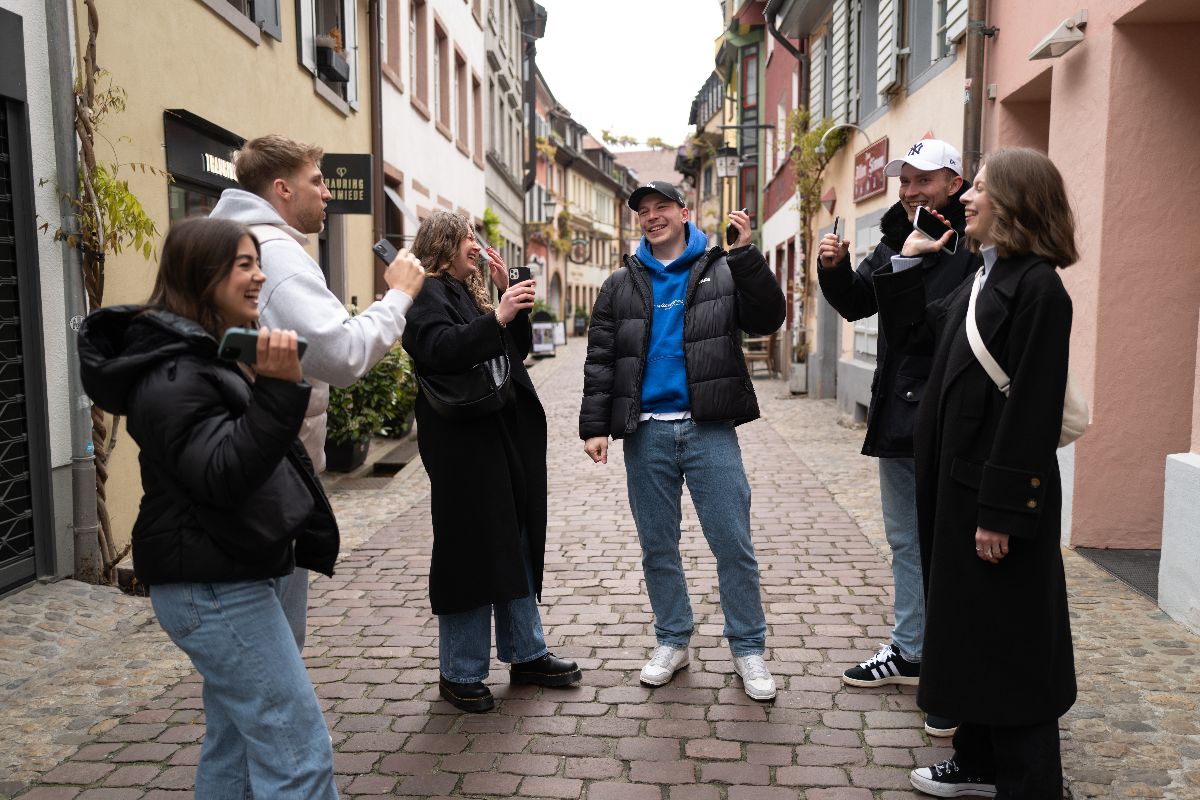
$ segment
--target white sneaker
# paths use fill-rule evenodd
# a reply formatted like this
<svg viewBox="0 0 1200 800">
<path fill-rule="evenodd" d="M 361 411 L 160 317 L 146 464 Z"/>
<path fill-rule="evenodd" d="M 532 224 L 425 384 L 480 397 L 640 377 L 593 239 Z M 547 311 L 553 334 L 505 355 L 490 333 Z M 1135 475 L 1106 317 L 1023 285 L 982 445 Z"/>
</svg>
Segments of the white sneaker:
<svg viewBox="0 0 1200 800">
<path fill-rule="evenodd" d="M 649 661 L 642 669 L 640 675 L 640 681 L 644 684 L 651 686 L 662 686 L 669 682 L 677 671 L 689 664 L 689 651 L 688 647 L 678 648 L 668 645 L 659 645 L 654 650 Z"/>
<path fill-rule="evenodd" d="M 747 655 L 733 658 L 733 665 L 736 673 L 742 678 L 747 695 L 755 700 L 765 701 L 774 699 L 776 695 L 776 685 L 772 676 L 767 668 L 761 655 Z"/>
</svg>

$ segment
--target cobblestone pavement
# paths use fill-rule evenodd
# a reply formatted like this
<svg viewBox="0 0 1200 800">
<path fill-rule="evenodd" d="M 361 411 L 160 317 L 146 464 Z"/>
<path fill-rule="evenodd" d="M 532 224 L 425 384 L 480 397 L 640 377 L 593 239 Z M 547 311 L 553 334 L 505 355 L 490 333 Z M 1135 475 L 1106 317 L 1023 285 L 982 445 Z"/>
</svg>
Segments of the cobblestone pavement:
<svg viewBox="0 0 1200 800">
<path fill-rule="evenodd" d="M 463 715 L 437 698 L 436 622 L 428 612 L 425 589 L 429 555 L 428 485 L 418 462 L 378 489 L 331 489 L 345 540 L 337 576 L 313 582 L 307 661 L 334 738 L 339 786 L 346 797 L 586 798 L 590 800 L 850 800 L 911 798 L 906 771 L 950 752 L 923 734 L 910 687 L 865 690 L 842 687 L 837 675 L 888 638 L 891 578 L 879 517 L 874 461 L 857 455 L 862 432 L 840 426 L 832 403 L 790 397 L 781 381 L 756 380 L 765 418 L 739 429 L 754 494 L 754 532 L 770 629 L 768 660 L 781 688 L 774 704 L 758 704 L 745 697 L 723 644 L 714 565 L 689 506 L 682 544 L 698 623 L 691 666 L 666 687 L 647 689 L 636 678 L 653 640 L 635 533 L 627 510 L 620 446 L 613 447 L 607 467 L 589 464 L 575 432 L 583 347 L 576 341 L 532 369 L 551 420 L 551 497 L 543 619 L 554 652 L 581 661 L 584 684 L 564 691 L 510 686 L 499 663 L 489 679 L 499 708 L 487 715 Z M 189 797 L 203 728 L 198 677 L 153 621 L 146 600 L 66 581 L 27 589 L 0 602 L 0 798 L 108 800 Z M 1076 797 L 1200 798 L 1199 639 L 1171 621 L 1149 602 L 1071 552 L 1066 554 L 1081 699 L 1063 723 L 1065 766 Z"/>
</svg>

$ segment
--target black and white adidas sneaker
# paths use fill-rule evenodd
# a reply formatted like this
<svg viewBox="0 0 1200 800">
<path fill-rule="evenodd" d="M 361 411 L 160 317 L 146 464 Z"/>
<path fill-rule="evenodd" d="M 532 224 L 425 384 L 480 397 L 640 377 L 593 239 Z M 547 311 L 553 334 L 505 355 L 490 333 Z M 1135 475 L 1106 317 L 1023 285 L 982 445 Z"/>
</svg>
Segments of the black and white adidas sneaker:
<svg viewBox="0 0 1200 800">
<path fill-rule="evenodd" d="M 889 643 L 884 645 L 874 656 L 858 665 L 845 671 L 841 679 L 847 685 L 861 687 L 872 687 L 890 684 L 917 685 L 919 681 L 921 663 L 908 661 Z"/>
<path fill-rule="evenodd" d="M 964 771 L 954 759 L 948 759 L 930 767 L 914 769 L 910 774 L 910 781 L 914 788 L 929 795 L 948 798 L 966 796 L 995 797 L 997 790 L 993 778 Z"/>
</svg>

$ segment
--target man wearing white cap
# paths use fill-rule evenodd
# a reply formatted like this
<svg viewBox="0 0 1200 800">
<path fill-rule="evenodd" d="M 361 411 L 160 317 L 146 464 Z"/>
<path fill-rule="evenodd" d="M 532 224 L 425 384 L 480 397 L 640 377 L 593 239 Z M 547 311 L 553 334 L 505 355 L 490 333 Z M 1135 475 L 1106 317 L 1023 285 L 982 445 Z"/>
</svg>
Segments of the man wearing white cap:
<svg viewBox="0 0 1200 800">
<path fill-rule="evenodd" d="M 917 406 L 924 392 L 932 359 L 889 351 L 881 331 L 878 342 L 877 362 L 862 454 L 878 458 L 881 500 L 885 532 L 891 550 L 895 595 L 893 640 L 864 662 L 845 671 L 843 681 L 852 687 L 918 683 L 924 633 L 924 588 L 917 520 L 913 435 Z M 886 212 L 880 221 L 881 241 L 854 271 L 849 258 L 850 242 L 830 233 L 820 240 L 818 279 L 825 298 L 843 318 L 853 321 L 877 314 L 873 277 L 878 272 L 891 272 L 907 237 L 911 234 L 918 206 L 938 212 L 962 235 L 965 214 L 958 197 L 964 188 L 960 152 L 946 141 L 925 138 L 913 144 L 902 157 L 885 165 L 885 175 L 900 178 L 899 201 Z M 924 270 L 927 299 L 931 302 L 948 294 L 974 272 L 977 259 L 962 242 L 952 251 L 943 249 L 920 258 L 903 260 L 897 267 L 918 266 Z M 924 726 L 930 735 L 952 736 L 958 722 L 929 715 Z"/>
</svg>

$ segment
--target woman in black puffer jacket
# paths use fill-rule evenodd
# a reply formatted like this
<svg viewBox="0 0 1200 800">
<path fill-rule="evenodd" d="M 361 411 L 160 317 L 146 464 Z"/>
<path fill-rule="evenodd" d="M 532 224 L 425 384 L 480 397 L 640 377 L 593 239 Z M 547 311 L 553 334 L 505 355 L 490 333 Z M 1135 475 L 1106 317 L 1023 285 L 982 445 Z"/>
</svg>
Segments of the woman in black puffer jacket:
<svg viewBox="0 0 1200 800">
<path fill-rule="evenodd" d="M 127 417 L 129 433 L 137 443 L 144 495 L 133 531 L 134 574 L 151 588 L 151 601 L 160 624 L 204 677 L 203 699 L 207 725 L 196 778 L 195 797 L 336 798 L 328 730 L 276 593 L 275 580 L 299 565 L 331 575 L 338 548 L 338 533 L 331 509 L 297 438 L 311 389 L 302 379 L 294 332 L 259 330 L 256 367 L 250 369 L 219 358 L 217 340 L 227 327 L 253 325 L 258 318 L 257 297 L 265 278 L 258 265 L 258 244 L 245 227 L 232 221 L 195 219 L 177 223 L 167 235 L 153 295 L 147 306 L 117 306 L 93 312 L 80 330 L 79 347 L 84 388 L 99 407 Z"/>
</svg>

